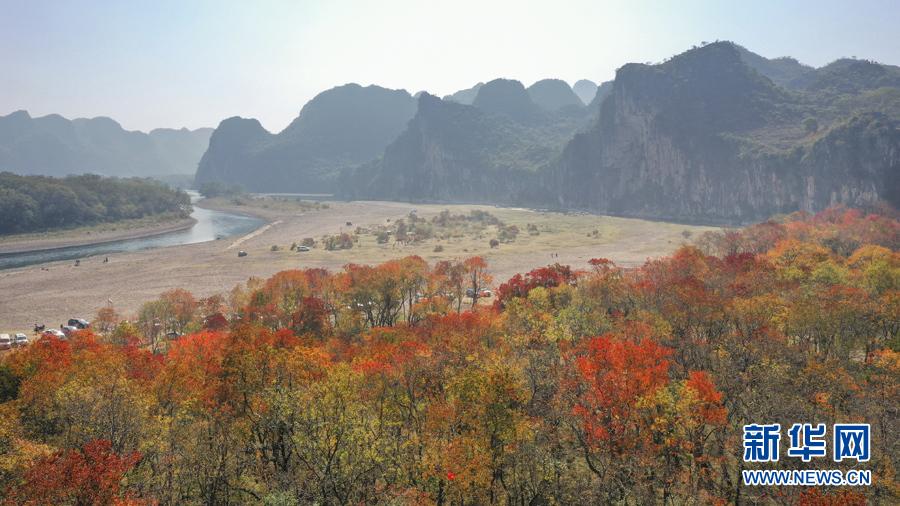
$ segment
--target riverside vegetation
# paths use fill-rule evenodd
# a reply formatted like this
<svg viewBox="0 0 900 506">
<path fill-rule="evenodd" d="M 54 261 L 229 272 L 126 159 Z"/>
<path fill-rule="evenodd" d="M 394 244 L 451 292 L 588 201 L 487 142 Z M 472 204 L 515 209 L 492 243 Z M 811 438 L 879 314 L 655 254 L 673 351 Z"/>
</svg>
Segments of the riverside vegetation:
<svg viewBox="0 0 900 506">
<path fill-rule="evenodd" d="M 150 179 L 134 178 L 126 179 L 106 178 L 90 174 L 60 178 L 45 176 L 22 176 L 7 172 L 1 172 L 0 180 L 0 235 L 54 231 L 94 225 L 150 218 L 156 221 L 173 221 L 188 218 L 192 210 L 190 198 L 187 193 Z"/>
</svg>

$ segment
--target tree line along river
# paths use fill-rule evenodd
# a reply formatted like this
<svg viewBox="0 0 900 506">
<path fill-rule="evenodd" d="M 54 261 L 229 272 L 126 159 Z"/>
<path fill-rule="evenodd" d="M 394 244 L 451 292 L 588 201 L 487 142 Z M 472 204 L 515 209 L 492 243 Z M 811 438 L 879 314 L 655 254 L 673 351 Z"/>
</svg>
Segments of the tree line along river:
<svg viewBox="0 0 900 506">
<path fill-rule="evenodd" d="M 265 222 L 261 219 L 235 213 L 216 211 L 195 207 L 191 216 L 198 222 L 190 228 L 146 237 L 53 249 L 13 253 L 0 254 L 0 270 L 16 268 L 56 261 L 74 260 L 92 256 L 102 256 L 119 253 L 197 243 L 246 234 L 262 226 Z"/>
</svg>

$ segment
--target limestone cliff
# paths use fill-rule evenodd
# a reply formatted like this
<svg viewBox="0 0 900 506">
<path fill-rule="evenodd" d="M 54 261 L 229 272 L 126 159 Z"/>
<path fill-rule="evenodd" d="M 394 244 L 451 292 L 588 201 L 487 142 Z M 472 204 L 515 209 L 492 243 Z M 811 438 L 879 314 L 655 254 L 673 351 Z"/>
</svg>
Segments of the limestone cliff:
<svg viewBox="0 0 900 506">
<path fill-rule="evenodd" d="M 229 182 L 243 182 L 245 178 L 246 168 L 252 164 L 254 154 L 263 146 L 272 139 L 273 135 L 262 127 L 258 120 L 233 117 L 222 121 L 212 134 L 209 143 L 209 147 L 202 157 L 195 178 L 195 186 L 199 187 L 204 181 L 219 180 Z"/>
<path fill-rule="evenodd" d="M 885 190 L 900 162 L 900 133 L 895 122 L 876 114 L 857 115 L 816 138 L 812 135 L 792 142 L 771 140 L 776 132 L 799 131 L 802 117 L 808 112 L 800 97 L 782 89 L 742 62 L 739 52 L 729 43 L 718 43 L 690 51 L 659 66 L 626 65 L 618 73 L 611 96 L 603 102 L 598 123 L 589 131 L 575 136 L 552 170 L 557 203 L 562 208 L 587 208 L 613 214 L 693 221 L 747 223 L 802 209 L 813 212 L 838 204 L 861 207 L 889 197 Z"/>
<path fill-rule="evenodd" d="M 370 198 L 394 200 L 426 200 L 505 203 L 510 203 L 520 199 L 523 180 L 532 176 L 529 170 L 517 170 L 513 159 L 517 156 L 526 157 L 533 148 L 505 124 L 475 107 L 443 100 L 428 94 L 419 97 L 417 113 L 405 132 L 387 147 L 383 156 L 345 174 L 342 180 L 342 195 L 348 198 Z M 550 159 L 550 153 L 544 153 L 544 159 Z"/>
</svg>

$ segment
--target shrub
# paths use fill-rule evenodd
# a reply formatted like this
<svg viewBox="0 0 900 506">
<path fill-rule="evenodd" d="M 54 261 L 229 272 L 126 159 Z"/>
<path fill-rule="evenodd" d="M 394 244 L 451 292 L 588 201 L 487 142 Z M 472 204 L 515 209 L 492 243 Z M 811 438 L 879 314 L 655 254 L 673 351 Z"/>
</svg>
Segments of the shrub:
<svg viewBox="0 0 900 506">
<path fill-rule="evenodd" d="M 515 240 L 519 231 L 518 227 L 515 225 L 509 225 L 511 226 L 502 227 L 498 234 L 498 239 L 503 242 L 511 242 Z"/>
<path fill-rule="evenodd" d="M 353 247 L 354 239 L 350 234 L 345 233 L 338 236 L 323 236 L 322 243 L 324 244 L 325 250 L 330 251 L 342 249 L 350 249 Z"/>
<path fill-rule="evenodd" d="M 802 124 L 804 128 L 806 133 L 809 134 L 815 133 L 819 130 L 819 125 L 817 119 L 812 117 L 808 117 L 803 120 Z"/>
</svg>

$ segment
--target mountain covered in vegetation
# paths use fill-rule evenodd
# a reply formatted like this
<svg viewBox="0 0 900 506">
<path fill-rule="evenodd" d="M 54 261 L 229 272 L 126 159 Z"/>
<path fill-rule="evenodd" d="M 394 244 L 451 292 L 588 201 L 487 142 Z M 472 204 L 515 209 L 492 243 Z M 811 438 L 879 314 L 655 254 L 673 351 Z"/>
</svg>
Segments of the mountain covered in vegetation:
<svg viewBox="0 0 900 506">
<path fill-rule="evenodd" d="M 219 180 L 227 185 L 241 183 L 250 191 L 277 192 L 363 194 L 367 189 L 381 188 L 378 195 L 397 194 L 378 182 L 365 179 L 371 168 L 356 172 L 356 167 L 376 164 L 389 145 L 407 131 L 406 140 L 415 136 L 407 129 L 418 112 L 423 92 L 412 98 L 406 91 L 348 84 L 322 93 L 307 104 L 293 123 L 281 133 L 273 136 L 254 119 L 230 118 L 222 122 L 214 133 L 195 177 L 194 186 L 199 187 L 205 182 Z M 552 159 L 577 130 L 590 124 L 591 112 L 564 81 L 546 79 L 526 89 L 518 80 L 496 79 L 444 97 L 447 125 L 438 126 L 441 131 L 461 130 L 453 148 L 464 159 L 479 159 L 472 167 L 525 161 L 528 168 Z M 467 138 L 481 145 L 482 153 L 472 153 L 473 146 L 461 138 Z M 494 132 L 483 139 L 470 134 L 474 131 L 485 133 L 485 127 Z M 458 104 L 469 109 L 460 116 L 453 112 Z M 476 123 L 487 121 L 491 126 L 462 121 L 463 115 Z M 361 180 L 366 181 L 365 188 L 354 185 Z M 431 117 L 427 121 L 435 126 L 438 119 Z M 424 116 L 432 115 L 436 109 L 429 109 Z"/>
<path fill-rule="evenodd" d="M 545 166 L 561 154 L 562 148 L 575 132 L 590 124 L 589 108 L 577 102 L 579 98 L 561 81 L 548 83 L 549 93 L 542 93 L 540 84 L 527 89 L 518 80 L 496 79 L 481 86 L 471 106 L 425 94 L 420 96 L 416 115 L 399 138 L 387 147 L 382 157 L 343 174 L 339 192 L 349 198 L 409 199 L 430 199 L 500 203 L 531 202 L 539 199 L 542 184 L 540 174 L 547 173 Z M 555 105 L 556 111 L 543 107 L 531 98 L 536 95 L 547 105 Z M 569 92 L 559 92 L 563 84 Z"/>
<path fill-rule="evenodd" d="M 900 135 L 896 114 L 886 114 L 892 107 L 872 107 L 867 94 L 891 95 L 898 71 L 864 60 L 840 66 L 815 78 L 801 93 L 786 89 L 746 63 L 737 47 L 729 43 L 716 43 L 692 50 L 659 65 L 628 64 L 618 71 L 611 96 L 603 102 L 597 124 L 590 130 L 575 137 L 552 169 L 556 180 L 555 190 L 561 207 L 589 208 L 609 213 L 691 220 L 748 222 L 798 210 L 815 211 L 839 204 L 863 208 L 880 200 L 895 200 L 896 194 L 889 191 L 900 169 Z"/>
<path fill-rule="evenodd" d="M 545 79 L 526 88 L 519 80 L 496 79 L 439 99 L 424 92 L 413 98 L 405 92 L 349 84 L 318 95 L 283 133 L 272 135 L 254 120 L 232 118 L 223 122 L 215 132 L 195 178 L 196 185 L 212 180 L 244 184 L 249 191 L 333 192 L 349 198 L 445 200 L 593 210 L 613 214 L 694 221 L 745 223 L 799 210 L 814 212 L 836 204 L 862 208 L 884 199 L 896 204 L 900 187 L 898 129 L 900 118 L 900 69 L 865 60 L 841 59 L 816 70 L 789 57 L 767 59 L 729 41 L 699 46 L 658 64 L 628 64 L 619 69 L 615 80 L 600 85 L 581 81 L 577 91 L 561 80 Z M 593 88 L 593 98 L 586 107 L 583 98 Z"/>
<path fill-rule="evenodd" d="M 207 148 L 212 129 L 206 128 L 194 130 L 155 129 L 148 134 L 136 131 L 126 131 L 115 121 L 105 117 L 69 120 L 55 114 L 33 119 L 27 111 L 18 111 L 0 118 L 0 171 L 8 171 L 24 175 L 33 174 L 59 176 L 88 173 L 122 177 L 135 176 L 152 176 L 174 174 L 191 174 L 196 171 L 198 162 Z"/>
<path fill-rule="evenodd" d="M 507 123 L 483 112 L 478 108 L 449 101 L 443 101 L 429 94 L 423 94 L 418 100 L 418 112 L 401 136 L 386 148 L 383 156 L 345 174 L 342 180 L 342 194 L 352 198 L 469 200 L 490 202 L 508 195 L 519 185 L 509 185 L 514 173 L 528 178 L 532 172 L 526 168 L 533 162 L 545 162 L 551 158 L 551 153 L 534 150 L 506 116 Z"/>
<path fill-rule="evenodd" d="M 207 152 L 203 156 L 195 176 L 195 186 L 199 187 L 207 181 L 220 180 L 228 184 L 241 183 L 250 191 L 270 191 L 313 193 L 333 191 L 337 174 L 343 168 L 360 164 L 379 156 L 387 145 L 401 133 L 415 113 L 416 100 L 404 90 L 391 90 L 375 86 L 363 87 L 356 84 L 348 84 L 321 93 L 304 106 L 299 115 L 285 130 L 276 135 L 269 133 L 254 119 L 232 118 L 224 120 L 212 135 Z"/>
<path fill-rule="evenodd" d="M 423 99 L 409 129 L 385 151 L 384 156 L 350 173 L 340 190 L 352 198 L 430 199 L 528 205 L 690 221 L 747 223 L 798 210 L 814 212 L 836 204 L 862 208 L 884 199 L 896 205 L 900 186 L 900 69 L 863 60 L 843 60 L 815 70 L 790 58 L 766 59 L 728 42 L 718 42 L 687 51 L 659 64 L 630 64 L 619 69 L 615 81 L 599 86 L 593 103 L 584 109 L 536 91 L 559 89 L 560 82 L 546 81 L 527 89 L 516 81 L 496 80 L 480 86 L 471 106 Z"/>
<path fill-rule="evenodd" d="M 535 83 L 526 89 L 533 102 L 543 108 L 548 110 L 555 111 L 565 107 L 575 107 L 579 108 L 585 106 L 579 97 L 566 82 L 558 79 L 545 79 Z"/>
</svg>

